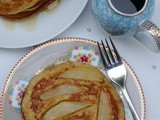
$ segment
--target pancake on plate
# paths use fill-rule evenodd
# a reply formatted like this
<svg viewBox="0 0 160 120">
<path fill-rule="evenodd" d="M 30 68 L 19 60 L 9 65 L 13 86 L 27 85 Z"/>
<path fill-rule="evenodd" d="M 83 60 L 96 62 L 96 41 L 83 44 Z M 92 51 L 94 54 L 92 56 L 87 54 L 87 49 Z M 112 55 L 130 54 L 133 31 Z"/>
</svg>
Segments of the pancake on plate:
<svg viewBox="0 0 160 120">
<path fill-rule="evenodd" d="M 56 6 L 59 0 L 0 0 L 0 15 L 10 19 L 20 19 L 28 17 L 37 12 L 43 9 L 44 7 L 45 9 L 48 5 L 52 4 L 52 6 Z"/>
<path fill-rule="evenodd" d="M 95 67 L 87 64 L 68 62 L 70 61 L 64 63 L 53 65 L 45 69 L 31 80 L 25 92 L 24 97 L 22 101 L 22 111 L 24 120 L 124 120 L 125 116 L 123 103 L 113 85 L 106 78 L 102 73 L 102 72 Z"/>
</svg>

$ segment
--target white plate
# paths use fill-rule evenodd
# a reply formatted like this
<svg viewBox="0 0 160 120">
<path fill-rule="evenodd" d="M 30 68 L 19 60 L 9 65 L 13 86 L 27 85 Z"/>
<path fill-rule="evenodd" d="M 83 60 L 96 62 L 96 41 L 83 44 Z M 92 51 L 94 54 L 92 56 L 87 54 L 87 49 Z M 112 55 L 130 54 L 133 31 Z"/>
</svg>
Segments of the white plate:
<svg viewBox="0 0 160 120">
<path fill-rule="evenodd" d="M 22 116 L 20 112 L 20 101 L 26 86 L 31 78 L 36 74 L 46 67 L 54 63 L 58 59 L 63 57 L 66 56 L 72 61 L 77 61 L 90 63 L 98 68 L 103 71 L 102 66 L 103 66 L 99 58 L 99 53 L 97 52 L 98 50 L 96 42 L 84 39 L 78 38 L 62 38 L 64 39 L 60 39 L 48 42 L 41 45 L 32 50 L 23 57 L 15 66 L 10 73 L 7 80 L 3 90 L 2 97 L 2 102 L 0 99 L 0 119 L 9 120 L 13 119 L 14 120 L 22 120 Z M 139 115 L 140 117 L 141 115 L 141 120 L 145 120 L 145 106 L 144 95 L 139 81 L 135 73 L 128 63 L 125 60 L 123 61 L 128 71 L 127 84 L 128 91 L 131 97 Z M 131 115 L 127 106 L 125 100 L 122 95 L 121 95 L 125 108 L 127 120 L 132 120 Z"/>
<path fill-rule="evenodd" d="M 84 8 L 87 3 L 88 0 L 61 0 L 57 7 L 56 6 L 53 10 L 41 12 L 37 15 L 35 15 L 25 20 L 17 21 L 9 21 L 5 19 L 0 18 L 0 32 L 1 36 L 0 43 L 0 47 L 5 48 L 21 48 L 36 45 L 51 39 L 53 38 L 62 32 L 72 24 L 78 17 Z"/>
</svg>

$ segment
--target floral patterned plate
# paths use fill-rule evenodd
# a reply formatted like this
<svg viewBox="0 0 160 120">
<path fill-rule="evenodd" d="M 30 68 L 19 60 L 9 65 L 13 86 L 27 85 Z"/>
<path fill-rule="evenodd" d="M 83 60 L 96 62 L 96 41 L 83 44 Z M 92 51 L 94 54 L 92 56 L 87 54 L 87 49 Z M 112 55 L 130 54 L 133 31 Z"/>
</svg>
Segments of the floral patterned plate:
<svg viewBox="0 0 160 120">
<path fill-rule="evenodd" d="M 50 65 L 54 63 L 56 64 L 58 62 L 63 62 L 67 59 L 71 60 L 72 61 L 80 62 L 90 64 L 97 67 L 99 69 L 105 74 L 101 60 L 99 56 L 98 48 L 97 47 L 96 42 L 90 40 L 79 38 L 61 38 L 63 39 L 59 39 L 45 43 L 39 46 L 32 50 L 28 53 L 21 59 L 19 61 L 12 70 L 9 75 L 3 90 L 2 96 L 2 100 L 0 102 L 0 119 L 7 120 L 22 120 L 23 118 L 21 112 L 21 100 L 22 100 L 25 89 L 29 82 L 31 78 L 40 72 L 45 68 Z M 129 74 L 127 80 L 127 87 L 133 101 L 138 112 L 139 116 L 141 116 L 141 120 L 144 120 L 145 116 L 145 105 L 144 96 L 140 83 L 133 70 L 125 60 L 124 59 L 124 64 L 125 64 Z M 123 97 L 122 93 L 117 89 L 117 90 L 121 97 L 123 101 L 125 107 L 126 117 L 127 120 L 133 120 L 125 100 Z"/>
</svg>

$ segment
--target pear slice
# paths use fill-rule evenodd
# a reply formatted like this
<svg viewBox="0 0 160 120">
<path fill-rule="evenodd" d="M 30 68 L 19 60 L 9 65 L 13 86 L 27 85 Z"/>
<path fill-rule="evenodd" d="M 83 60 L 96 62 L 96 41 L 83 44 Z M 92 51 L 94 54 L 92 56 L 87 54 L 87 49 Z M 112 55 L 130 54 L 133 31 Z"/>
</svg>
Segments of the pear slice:
<svg viewBox="0 0 160 120">
<path fill-rule="evenodd" d="M 65 102 L 62 102 L 57 105 L 53 107 L 47 112 L 45 114 L 43 117 L 43 120 L 54 120 L 54 119 L 62 117 L 77 111 L 91 105 L 90 103 L 84 102 L 76 102 L 70 101 L 72 102 L 68 101 L 63 101 Z"/>
<path fill-rule="evenodd" d="M 105 78 L 103 74 L 95 67 L 85 64 L 80 64 L 76 65 L 74 66 L 76 67 L 69 69 L 63 73 L 59 75 L 59 77 L 64 78 L 76 79 L 83 80 L 94 81 L 99 82 L 103 82 Z"/>
<path fill-rule="evenodd" d="M 112 118 L 110 111 L 112 111 L 109 109 L 111 109 L 107 96 L 104 92 L 101 92 L 99 102 L 99 107 L 98 116 L 98 120 L 111 120 Z"/>
<path fill-rule="evenodd" d="M 94 104 L 85 108 L 81 109 L 80 110 L 73 113 L 60 118 L 54 120 L 97 120 L 97 104 Z"/>
<path fill-rule="evenodd" d="M 57 96 L 69 94 L 78 93 L 76 92 L 80 92 L 83 91 L 79 88 L 71 85 L 61 85 L 63 86 L 58 86 L 55 88 L 53 88 L 41 94 L 40 97 L 41 100 L 46 100 L 54 97 Z"/>
</svg>

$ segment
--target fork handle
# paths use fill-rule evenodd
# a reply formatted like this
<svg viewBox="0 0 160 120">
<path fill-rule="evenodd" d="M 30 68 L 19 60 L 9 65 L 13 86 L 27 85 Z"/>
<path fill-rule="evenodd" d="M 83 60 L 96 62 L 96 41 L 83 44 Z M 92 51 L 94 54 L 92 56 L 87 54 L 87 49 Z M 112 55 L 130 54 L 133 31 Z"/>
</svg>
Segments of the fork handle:
<svg viewBox="0 0 160 120">
<path fill-rule="evenodd" d="M 133 115 L 134 120 L 140 120 L 139 116 L 138 115 L 132 102 L 128 93 L 126 89 L 126 87 L 122 87 L 124 88 L 121 88 L 126 100 L 129 107 L 131 111 L 132 117 Z"/>
</svg>

